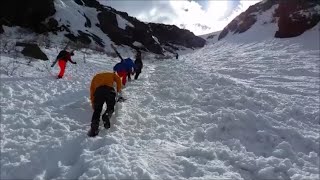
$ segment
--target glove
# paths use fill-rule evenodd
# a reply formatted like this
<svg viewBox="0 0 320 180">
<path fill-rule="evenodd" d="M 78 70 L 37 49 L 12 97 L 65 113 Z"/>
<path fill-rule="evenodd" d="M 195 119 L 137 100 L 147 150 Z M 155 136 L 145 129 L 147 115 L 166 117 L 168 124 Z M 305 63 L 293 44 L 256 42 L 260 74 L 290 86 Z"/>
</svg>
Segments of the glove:
<svg viewBox="0 0 320 180">
<path fill-rule="evenodd" d="M 116 95 L 117 100 L 118 99 L 122 97 L 122 92 L 118 92 Z"/>
<path fill-rule="evenodd" d="M 118 92 L 116 96 L 116 102 L 123 102 L 124 100 L 123 96 L 122 98 L 122 93 L 120 92 Z"/>
</svg>

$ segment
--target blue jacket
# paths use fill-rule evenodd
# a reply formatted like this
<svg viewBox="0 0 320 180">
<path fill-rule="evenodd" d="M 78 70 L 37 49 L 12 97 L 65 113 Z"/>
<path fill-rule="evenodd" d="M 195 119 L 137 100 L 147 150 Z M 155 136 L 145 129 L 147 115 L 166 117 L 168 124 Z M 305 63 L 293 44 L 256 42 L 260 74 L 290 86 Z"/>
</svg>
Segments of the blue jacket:
<svg viewBox="0 0 320 180">
<path fill-rule="evenodd" d="M 124 63 L 122 62 L 117 63 L 113 68 L 113 71 L 116 72 L 128 71 L 127 70 L 127 69 Z"/>
<path fill-rule="evenodd" d="M 133 68 L 134 69 L 135 68 L 135 64 L 132 59 L 128 58 L 127 58 L 122 61 L 124 62 L 127 72 L 131 72 Z"/>
</svg>

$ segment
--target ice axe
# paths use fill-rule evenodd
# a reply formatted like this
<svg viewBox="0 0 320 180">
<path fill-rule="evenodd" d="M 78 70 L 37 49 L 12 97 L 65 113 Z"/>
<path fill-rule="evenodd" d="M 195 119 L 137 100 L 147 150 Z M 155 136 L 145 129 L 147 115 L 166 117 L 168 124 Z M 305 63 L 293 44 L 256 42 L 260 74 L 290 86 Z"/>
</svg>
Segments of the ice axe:
<svg viewBox="0 0 320 180">
<path fill-rule="evenodd" d="M 111 44 L 112 49 L 114 50 L 117 55 L 121 60 L 122 62 L 123 60 L 123 59 L 120 54 L 117 50 L 113 44 Z"/>
</svg>

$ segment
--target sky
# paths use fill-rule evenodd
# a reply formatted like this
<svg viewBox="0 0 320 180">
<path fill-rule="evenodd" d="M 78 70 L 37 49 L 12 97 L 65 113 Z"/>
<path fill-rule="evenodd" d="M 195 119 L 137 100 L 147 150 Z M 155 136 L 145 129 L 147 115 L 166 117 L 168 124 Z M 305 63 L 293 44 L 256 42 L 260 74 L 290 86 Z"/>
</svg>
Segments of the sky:
<svg viewBox="0 0 320 180">
<path fill-rule="evenodd" d="M 101 131 L 97 137 L 91 138 L 87 136 L 93 111 L 89 99 L 89 92 L 91 80 L 96 73 L 106 70 L 110 71 L 119 60 L 104 53 L 99 54 L 88 50 L 86 56 L 77 50 L 72 58 L 78 65 L 68 63 L 64 78 L 57 80 L 58 65 L 50 69 L 51 61 L 31 61 L 28 66 L 29 59 L 1 54 L 0 78 L 1 84 L 0 98 L 1 120 L 0 132 L 1 136 L 0 146 L 1 150 L 0 179 L 32 179 L 36 180 L 69 179 L 89 180 L 94 179 L 148 179 L 183 180 L 196 179 L 211 180 L 230 179 L 234 180 L 277 179 L 299 179 L 316 180 L 319 176 L 319 129 L 319 83 L 319 53 L 318 42 L 319 24 L 297 38 L 274 39 L 271 31 L 269 36 L 262 35 L 258 25 L 249 31 L 239 34 L 228 34 L 226 40 L 209 43 L 202 48 L 187 52 L 179 52 L 179 59 L 156 60 L 155 55 L 143 53 L 144 66 L 138 80 L 129 81 L 121 94 L 128 100 L 116 104 L 115 112 L 111 120 L 111 128 L 107 130 L 100 124 Z M 52 61 L 58 53 L 56 47 L 41 48 Z M 266 24 L 261 27 L 271 26 L 274 33 L 278 29 L 272 24 Z M 264 19 L 256 22 L 262 24 Z"/>
<path fill-rule="evenodd" d="M 153 1 L 141 0 L 99 0 L 102 4 L 110 6 L 120 11 L 127 12 L 131 16 L 133 16 L 144 22 L 151 22 L 177 25 L 180 28 L 188 29 L 197 35 L 205 34 L 222 30 L 226 25 L 242 12 L 246 10 L 250 6 L 262 0 L 162 0 Z"/>
</svg>

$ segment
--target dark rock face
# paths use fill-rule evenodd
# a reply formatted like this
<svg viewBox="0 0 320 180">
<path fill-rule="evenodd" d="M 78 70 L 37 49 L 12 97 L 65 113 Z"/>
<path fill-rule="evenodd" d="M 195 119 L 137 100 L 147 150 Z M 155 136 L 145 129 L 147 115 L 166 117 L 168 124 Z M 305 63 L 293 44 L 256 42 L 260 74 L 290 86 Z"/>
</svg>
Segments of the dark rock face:
<svg viewBox="0 0 320 180">
<path fill-rule="evenodd" d="M 80 35 L 76 36 L 75 35 L 70 33 L 64 35 L 72 41 L 75 42 L 79 42 L 83 44 L 84 45 L 88 45 L 93 41 L 89 38 L 91 37 L 95 42 L 95 43 L 101 47 L 104 47 L 105 46 L 103 40 L 99 37 L 94 34 L 90 33 L 91 34 L 83 32 L 79 30 L 78 29 L 78 34 Z"/>
<path fill-rule="evenodd" d="M 257 14 L 258 14 L 269 9 L 275 4 L 277 3 L 277 0 L 270 0 L 264 3 L 259 3 L 255 5 L 249 7 L 246 11 L 242 13 L 229 23 L 222 31 L 219 35 L 218 40 L 219 40 L 225 37 L 229 32 L 233 32 L 233 34 L 246 32 L 246 31 L 252 27 L 252 25 L 256 23 L 256 18 Z"/>
<path fill-rule="evenodd" d="M 320 1 L 308 1 L 296 0 L 286 1 L 283 0 L 279 2 L 279 7 L 274 15 L 279 18 L 278 24 L 279 30 L 275 33 L 275 37 L 280 38 L 284 38 L 295 37 L 300 35 L 307 30 L 310 29 L 316 25 L 320 20 L 320 16 L 319 9 L 316 13 L 317 10 L 316 10 L 312 8 L 316 5 L 320 5 Z M 308 17 L 307 14 L 311 14 Z"/>
<path fill-rule="evenodd" d="M 151 23 L 147 24 L 141 22 L 135 18 L 131 17 L 126 13 L 117 11 L 112 8 L 108 7 L 106 8 L 101 10 L 101 11 L 98 15 L 98 19 L 100 23 L 99 26 L 104 33 L 108 34 L 111 40 L 118 44 L 124 44 L 129 46 L 135 49 L 141 49 L 133 45 L 134 42 L 139 42 L 145 46 L 147 50 L 157 54 L 163 54 L 163 46 L 168 43 L 180 45 L 190 48 L 203 47 L 205 43 L 205 40 L 201 38 L 196 36 L 189 31 L 180 29 L 175 26 L 167 26 L 169 25 Z M 134 26 L 128 26 L 124 29 L 119 28 L 117 19 L 117 15 L 120 16 Z M 159 41 L 159 43 L 153 38 L 156 37 Z"/>
<path fill-rule="evenodd" d="M 0 22 L 0 26 L 4 25 L 9 26 L 19 26 L 32 29 L 33 31 L 38 33 L 42 33 L 46 31 L 46 26 L 43 22 L 46 18 L 52 15 L 56 12 L 54 6 L 53 0 L 22 0 L 24 1 L 18 0 L 6 0 L 1 2 L 0 11 L 0 15 L 1 19 Z"/>
<path fill-rule="evenodd" d="M 203 39 L 194 35 L 193 33 L 187 30 L 182 30 L 177 27 L 178 26 L 170 25 L 159 24 L 153 23 L 149 23 L 150 28 L 152 32 L 159 40 L 161 44 L 166 43 L 170 43 L 184 46 L 190 48 L 204 47 L 206 41 Z"/>
<path fill-rule="evenodd" d="M 93 8 L 95 8 L 99 11 L 102 11 L 106 8 L 97 1 L 95 0 L 74 0 L 78 5 L 85 6 Z"/>
<path fill-rule="evenodd" d="M 242 13 L 227 25 L 219 35 L 218 40 L 224 38 L 229 32 L 236 33 L 242 33 L 250 29 L 252 25 L 256 23 L 256 19 L 259 14 L 268 10 L 274 5 L 278 4 L 278 7 L 273 14 L 274 18 L 279 18 L 278 23 L 279 30 L 275 33 L 275 37 L 280 38 L 295 37 L 300 35 L 307 30 L 315 26 L 320 20 L 320 10 L 315 8 L 316 6 L 320 5 L 320 0 L 269 0 L 267 1 L 258 3 L 254 5 L 249 7 L 246 11 Z"/>
<path fill-rule="evenodd" d="M 49 60 L 45 53 L 43 53 L 39 47 L 37 47 L 39 46 L 35 44 L 23 43 L 17 43 L 16 46 L 23 46 L 24 48 L 21 52 L 24 56 L 31 57 L 36 59 L 45 60 Z"/>
<path fill-rule="evenodd" d="M 134 17 L 130 17 L 127 13 L 118 11 L 110 7 L 101 5 L 97 0 L 72 0 L 78 5 L 83 6 L 84 11 L 79 10 L 78 13 L 82 15 L 85 20 L 83 27 L 84 30 L 78 29 L 75 33 L 68 23 L 64 23 L 59 19 L 55 19 L 53 15 L 56 11 L 54 8 L 54 0 L 5 0 L 8 2 L 1 4 L 0 15 L 1 13 L 0 25 L 15 26 L 19 26 L 30 29 L 37 33 L 45 33 L 50 32 L 54 34 L 63 33 L 65 37 L 74 42 L 79 42 L 84 45 L 90 45 L 94 43 L 102 48 L 106 45 L 102 38 L 91 32 L 97 32 L 92 28 L 99 28 L 103 32 L 114 42 L 118 45 L 126 45 L 132 48 L 136 49 L 148 51 L 158 54 L 163 54 L 168 44 L 184 46 L 190 48 L 204 47 L 205 40 L 196 36 L 189 31 L 180 29 L 178 27 L 152 23 L 148 24 L 141 22 Z M 92 24 L 92 20 L 86 14 L 85 9 L 88 7 L 97 9 L 97 18 L 99 22 L 95 24 Z M 127 21 L 127 27 L 119 27 L 118 23 L 122 23 Z M 142 47 L 135 45 L 136 42 L 140 43 L 145 47 Z M 3 32 L 2 26 L 0 26 L 0 33 Z"/>
<path fill-rule="evenodd" d="M 180 29 L 175 26 L 169 26 L 161 24 L 156 24 L 152 23 L 148 24 L 141 22 L 134 17 L 130 17 L 127 13 L 118 11 L 110 7 L 106 7 L 100 4 L 94 0 L 75 0 L 80 5 L 96 8 L 98 12 L 98 16 L 99 24 L 95 25 L 98 27 L 106 34 L 107 34 L 112 41 L 119 45 L 122 44 L 127 45 L 135 49 L 144 49 L 133 45 L 134 42 L 139 42 L 145 46 L 147 50 L 157 54 L 163 54 L 163 45 L 170 43 L 185 46 L 189 48 L 203 47 L 205 43 L 205 40 L 201 38 L 196 36 L 189 31 Z M 119 16 L 133 25 L 133 27 L 127 25 L 125 29 L 119 28 L 117 19 L 117 15 Z M 156 42 L 153 36 L 157 38 L 160 42 L 160 44 Z"/>
</svg>

